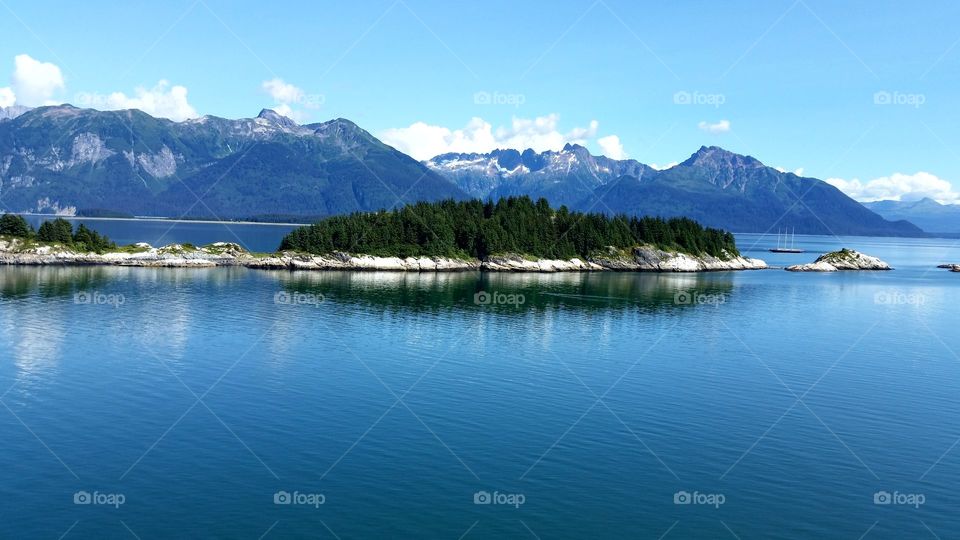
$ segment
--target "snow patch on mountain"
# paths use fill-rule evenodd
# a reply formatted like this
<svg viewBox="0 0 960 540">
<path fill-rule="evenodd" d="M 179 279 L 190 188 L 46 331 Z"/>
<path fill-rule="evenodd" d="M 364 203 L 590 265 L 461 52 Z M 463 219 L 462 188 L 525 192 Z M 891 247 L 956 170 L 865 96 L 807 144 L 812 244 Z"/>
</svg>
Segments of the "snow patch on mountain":
<svg viewBox="0 0 960 540">
<path fill-rule="evenodd" d="M 521 152 L 511 149 L 496 150 L 487 154 L 470 154 L 448 153 L 424 162 L 426 166 L 446 177 L 471 194 L 483 198 L 524 191 L 537 184 L 548 185 L 571 193 L 589 191 L 613 181 L 624 175 L 641 178 L 653 170 L 634 160 L 616 160 L 601 156 L 594 156 L 583 146 L 568 143 L 561 150 L 538 153 L 530 149 Z"/>
</svg>

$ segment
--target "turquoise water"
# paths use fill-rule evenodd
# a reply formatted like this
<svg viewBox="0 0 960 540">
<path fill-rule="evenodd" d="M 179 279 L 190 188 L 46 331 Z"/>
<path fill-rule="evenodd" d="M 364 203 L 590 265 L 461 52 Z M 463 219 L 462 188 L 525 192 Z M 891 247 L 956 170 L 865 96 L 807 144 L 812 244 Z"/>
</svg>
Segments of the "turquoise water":
<svg viewBox="0 0 960 540">
<path fill-rule="evenodd" d="M 811 253 L 781 256 L 764 252 L 777 238 L 740 235 L 740 247 L 777 265 L 812 260 L 820 250 L 846 245 L 883 258 L 898 269 L 885 273 L 794 274 L 778 270 L 690 275 L 614 274 L 525 275 L 265 272 L 242 269 L 0 268 L 0 537 L 14 538 L 261 538 L 861 538 L 948 538 L 960 535 L 960 460 L 958 318 L 960 275 L 933 268 L 941 262 L 960 262 L 960 250 L 947 240 L 797 237 Z M 280 491 L 296 494 L 297 504 L 274 504 Z M 896 504 L 874 504 L 877 492 L 889 492 Z M 97 498 L 96 504 L 74 504 L 78 491 Z M 686 491 L 698 504 L 674 504 Z"/>
</svg>

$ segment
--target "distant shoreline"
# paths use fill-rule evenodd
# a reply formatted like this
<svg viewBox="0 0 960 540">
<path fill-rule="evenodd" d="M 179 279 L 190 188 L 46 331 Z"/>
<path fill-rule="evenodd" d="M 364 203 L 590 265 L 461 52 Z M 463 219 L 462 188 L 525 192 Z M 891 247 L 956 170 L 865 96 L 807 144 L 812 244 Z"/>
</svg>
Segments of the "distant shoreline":
<svg viewBox="0 0 960 540">
<path fill-rule="evenodd" d="M 314 223 L 284 222 L 272 222 L 266 221 L 189 219 L 151 216 L 117 217 L 100 217 L 16 212 L 8 212 L 16 215 L 49 218 L 61 218 L 69 220 L 114 221 L 153 221 L 169 223 L 180 223 L 256 225 L 304 227 L 312 225 Z M 924 236 L 884 236 L 853 234 L 835 235 L 825 234 L 796 233 L 797 237 L 833 236 L 842 238 L 846 237 L 863 238 L 909 238 L 956 239 L 960 238 L 960 233 L 936 233 L 924 232 Z M 775 236 L 775 233 L 768 232 L 730 231 L 735 235 L 746 235 Z"/>
</svg>

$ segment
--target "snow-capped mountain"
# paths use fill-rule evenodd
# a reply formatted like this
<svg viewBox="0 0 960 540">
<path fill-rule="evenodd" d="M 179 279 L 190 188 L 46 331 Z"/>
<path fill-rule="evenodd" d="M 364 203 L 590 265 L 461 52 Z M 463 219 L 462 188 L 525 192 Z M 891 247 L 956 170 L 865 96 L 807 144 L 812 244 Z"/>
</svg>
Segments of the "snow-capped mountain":
<svg viewBox="0 0 960 540">
<path fill-rule="evenodd" d="M 907 222 L 890 222 L 861 205 L 832 186 L 814 178 L 805 178 L 768 167 L 754 157 L 741 155 L 716 147 L 702 147 L 683 162 L 666 170 L 656 170 L 635 160 L 618 160 L 592 155 L 583 146 L 567 145 L 562 150 L 539 153 L 533 151 L 497 150 L 488 154 L 443 154 L 424 163 L 474 197 L 489 198 L 516 195 L 547 198 L 554 205 L 564 204 L 573 209 L 636 215 L 687 216 L 707 225 L 737 231 L 766 231 L 778 224 L 793 227 L 799 232 L 821 234 L 923 235 L 921 230 Z"/>
<path fill-rule="evenodd" d="M 486 154 L 476 154 L 450 153 L 441 155 L 424 162 L 428 167 L 444 176 L 471 195 L 482 198 L 529 194 L 533 193 L 547 198 L 554 204 L 575 204 L 591 194 L 597 188 L 622 176 L 629 176 L 641 179 L 657 171 L 634 160 L 616 160 L 601 156 L 593 156 L 584 146 L 567 144 L 562 150 L 538 153 L 531 149 L 521 152 L 511 149 L 496 150 Z"/>
</svg>

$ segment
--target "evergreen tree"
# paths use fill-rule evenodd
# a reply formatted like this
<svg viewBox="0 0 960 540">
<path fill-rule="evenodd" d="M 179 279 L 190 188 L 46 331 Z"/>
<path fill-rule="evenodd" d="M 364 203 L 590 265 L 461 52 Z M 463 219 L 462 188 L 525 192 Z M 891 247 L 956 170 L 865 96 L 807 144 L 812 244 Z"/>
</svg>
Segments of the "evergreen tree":
<svg viewBox="0 0 960 540">
<path fill-rule="evenodd" d="M 732 233 L 704 227 L 692 220 L 684 218 L 665 219 L 652 217 L 609 216 L 598 213 L 571 212 L 565 206 L 553 211 L 544 198 L 534 202 L 526 196 L 503 198 L 497 201 L 443 201 L 432 203 L 419 203 L 396 210 L 331 217 L 314 225 L 294 230 L 283 239 L 280 249 L 323 254 L 335 251 L 395 256 L 468 256 L 481 258 L 500 253 L 518 253 L 541 257 L 567 259 L 575 257 L 585 258 L 609 248 L 628 249 L 642 244 L 699 255 L 706 254 L 721 257 L 738 255 Z"/>
<path fill-rule="evenodd" d="M 75 248 L 83 251 L 102 252 L 108 249 L 112 249 L 117 246 L 106 237 L 88 228 L 84 224 L 80 224 L 76 232 L 73 236 L 72 242 Z"/>
<path fill-rule="evenodd" d="M 37 234 L 37 239 L 43 242 L 60 243 L 70 245 L 73 240 L 73 232 L 72 225 L 67 221 L 61 218 L 58 218 L 52 221 L 45 221 L 40 227 Z"/>
<path fill-rule="evenodd" d="M 22 216 L 13 214 L 4 214 L 0 219 L 0 235 L 5 235 L 17 237 L 26 238 L 33 236 L 34 230 Z"/>
</svg>

